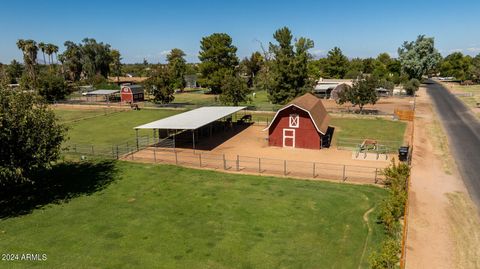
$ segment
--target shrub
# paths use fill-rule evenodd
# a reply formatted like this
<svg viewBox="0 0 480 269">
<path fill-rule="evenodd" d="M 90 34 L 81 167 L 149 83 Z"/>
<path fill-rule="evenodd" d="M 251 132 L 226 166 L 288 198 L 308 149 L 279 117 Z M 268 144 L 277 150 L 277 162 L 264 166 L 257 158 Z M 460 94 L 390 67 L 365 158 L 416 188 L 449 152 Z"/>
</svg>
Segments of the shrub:
<svg viewBox="0 0 480 269">
<path fill-rule="evenodd" d="M 399 242 L 396 238 L 390 237 L 382 243 L 381 248 L 379 252 L 374 252 L 370 257 L 370 265 L 372 269 L 389 269 L 398 268 L 399 258 L 398 254 L 400 251 L 400 247 Z"/>
<path fill-rule="evenodd" d="M 415 93 L 418 89 L 420 85 L 420 81 L 417 79 L 414 78 L 404 83 L 404 88 L 405 90 L 408 95 L 414 95 Z"/>
</svg>

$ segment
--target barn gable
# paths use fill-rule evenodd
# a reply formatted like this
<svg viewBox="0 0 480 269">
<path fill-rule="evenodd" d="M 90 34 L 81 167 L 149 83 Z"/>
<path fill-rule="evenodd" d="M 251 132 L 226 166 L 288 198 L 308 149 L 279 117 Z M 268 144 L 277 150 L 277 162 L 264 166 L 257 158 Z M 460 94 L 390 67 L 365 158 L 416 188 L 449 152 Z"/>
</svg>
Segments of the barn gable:
<svg viewBox="0 0 480 269">
<path fill-rule="evenodd" d="M 277 112 L 267 128 L 264 129 L 269 129 L 275 121 L 278 116 L 280 112 L 293 106 L 294 106 L 308 113 L 310 117 L 318 132 L 324 135 L 326 134 L 330 120 L 330 117 L 327 112 L 320 99 L 310 93 L 307 93 L 295 99 L 279 110 Z"/>
</svg>

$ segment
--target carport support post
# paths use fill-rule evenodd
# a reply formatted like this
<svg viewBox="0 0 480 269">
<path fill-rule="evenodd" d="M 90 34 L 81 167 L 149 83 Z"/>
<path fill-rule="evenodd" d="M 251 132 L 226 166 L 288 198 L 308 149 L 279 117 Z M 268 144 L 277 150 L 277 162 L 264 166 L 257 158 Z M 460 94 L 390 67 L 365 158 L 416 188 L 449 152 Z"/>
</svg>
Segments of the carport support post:
<svg viewBox="0 0 480 269">
<path fill-rule="evenodd" d="M 224 170 L 227 170 L 226 161 L 225 154 L 223 154 L 223 162 Z"/>
<path fill-rule="evenodd" d="M 153 148 L 154 164 L 155 162 L 156 164 L 156 147 Z"/>
<path fill-rule="evenodd" d="M 258 172 L 261 173 L 261 158 L 258 158 Z"/>
<path fill-rule="evenodd" d="M 239 155 L 237 155 L 236 164 L 236 170 L 239 171 Z"/>
<path fill-rule="evenodd" d="M 139 150 L 139 146 L 138 133 L 138 129 L 134 129 L 136 130 L 136 146 L 137 152 Z"/>
<path fill-rule="evenodd" d="M 195 151 L 195 131 L 193 128 L 192 133 L 192 138 L 193 142 L 192 143 L 193 147 L 193 151 Z"/>
</svg>

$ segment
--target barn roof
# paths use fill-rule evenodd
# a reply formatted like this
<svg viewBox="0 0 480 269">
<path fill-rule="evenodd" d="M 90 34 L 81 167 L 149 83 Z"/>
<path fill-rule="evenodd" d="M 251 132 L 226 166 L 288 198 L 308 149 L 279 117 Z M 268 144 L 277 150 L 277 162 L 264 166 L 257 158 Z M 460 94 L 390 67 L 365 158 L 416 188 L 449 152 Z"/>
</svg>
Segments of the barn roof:
<svg viewBox="0 0 480 269">
<path fill-rule="evenodd" d="M 247 107 L 239 106 L 212 106 L 208 107 L 203 107 L 192 110 L 166 118 L 155 121 L 139 126 L 138 126 L 133 129 L 167 129 L 188 130 L 192 130 L 197 129 L 210 123 L 244 109 Z"/>
<path fill-rule="evenodd" d="M 318 132 L 324 134 L 327 132 L 329 121 L 330 123 L 330 117 L 327 112 L 320 99 L 310 93 L 307 93 L 295 99 L 279 110 L 277 112 L 272 120 L 270 124 L 266 129 L 270 128 L 271 124 L 274 122 L 280 111 L 292 106 L 295 106 L 307 112 L 310 116 Z"/>
</svg>

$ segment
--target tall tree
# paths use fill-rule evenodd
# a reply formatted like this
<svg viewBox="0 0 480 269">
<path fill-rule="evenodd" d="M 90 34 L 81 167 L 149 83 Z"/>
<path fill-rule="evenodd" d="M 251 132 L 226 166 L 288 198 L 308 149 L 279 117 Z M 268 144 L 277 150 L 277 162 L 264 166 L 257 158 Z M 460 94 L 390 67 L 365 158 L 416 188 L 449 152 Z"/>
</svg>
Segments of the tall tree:
<svg viewBox="0 0 480 269">
<path fill-rule="evenodd" d="M 38 171 L 44 169 L 49 168 L 52 162 L 57 160 L 60 155 L 61 145 L 65 137 L 65 128 L 56 122 L 55 114 L 48 107 L 38 95 L 22 91 L 13 91 L 0 88 L 0 132 L 0 188 L 4 189 L 15 185 L 27 183 L 35 183 L 32 177 Z"/>
<path fill-rule="evenodd" d="M 6 72 L 7 80 L 8 84 L 14 83 L 18 83 L 20 78 L 22 77 L 23 70 L 23 66 L 17 61 L 16 60 L 12 60 L 10 64 L 6 67 Z"/>
<path fill-rule="evenodd" d="M 253 87 L 255 77 L 261 69 L 264 61 L 264 59 L 261 53 L 257 51 L 257 52 L 252 53 L 250 57 L 249 58 L 245 57 L 240 64 L 242 71 L 247 75 L 248 79 L 247 83 L 248 87 Z"/>
<path fill-rule="evenodd" d="M 105 44 L 102 42 L 98 43 L 95 39 L 91 38 L 84 38 L 80 46 L 81 50 L 81 55 L 82 69 L 85 73 L 88 79 L 93 79 L 96 75 L 100 75 L 106 78 L 110 71 L 110 64 L 112 60 L 110 52 L 111 48 L 109 44 Z"/>
<path fill-rule="evenodd" d="M 330 78 L 338 78 L 336 79 L 344 78 L 345 74 L 347 73 L 348 67 L 349 62 L 347 57 L 343 54 L 342 50 L 338 47 L 335 47 L 327 53 L 327 61 L 326 72 Z"/>
<path fill-rule="evenodd" d="M 250 91 L 244 78 L 240 77 L 237 73 L 237 75 L 232 72 L 228 72 L 225 76 L 222 82 L 222 92 L 219 97 L 220 101 L 224 104 L 237 106 L 241 103 L 246 102 L 249 100 L 248 94 L 249 96 Z"/>
<path fill-rule="evenodd" d="M 113 75 L 117 77 L 117 82 L 119 79 L 119 77 L 121 74 L 122 63 L 121 62 L 122 58 L 120 53 L 118 50 L 112 49 L 110 53 L 111 58 L 112 60 L 110 69 L 113 71 Z"/>
<path fill-rule="evenodd" d="M 239 62 L 236 54 L 237 48 L 232 43 L 232 39 L 228 34 L 222 33 L 216 33 L 202 38 L 201 43 L 199 57 L 201 63 L 199 67 L 202 76 L 201 77 L 200 82 L 202 86 L 211 88 L 212 93 L 221 93 L 221 83 L 226 73 L 235 69 Z"/>
<path fill-rule="evenodd" d="M 67 72 L 66 77 L 73 81 L 78 81 L 81 76 L 83 67 L 82 66 L 82 52 L 80 46 L 71 41 L 65 41 L 64 45 L 66 49 L 59 57 L 61 64 L 62 62 L 62 67 L 66 67 L 67 70 L 64 70 Z"/>
<path fill-rule="evenodd" d="M 36 81 L 37 74 L 37 70 L 36 66 L 37 62 L 38 47 L 36 42 L 33 40 L 27 40 L 19 39 L 17 42 L 17 46 L 23 53 L 24 64 L 27 70 L 28 74 L 28 78 L 27 80 L 29 85 L 23 85 L 29 88 L 34 88 Z"/>
<path fill-rule="evenodd" d="M 161 66 L 156 69 L 151 77 L 143 83 L 145 88 L 147 92 L 154 96 L 154 102 L 164 104 L 172 102 L 174 99 L 174 88 L 172 87 L 171 78 L 169 73 L 168 68 L 164 67 L 165 66 Z"/>
<path fill-rule="evenodd" d="M 180 49 L 174 47 L 167 56 L 168 67 L 171 78 L 172 87 L 175 89 L 183 89 L 185 86 L 185 81 L 184 77 L 187 69 L 185 57 L 187 55 Z"/>
<path fill-rule="evenodd" d="M 46 44 L 44 42 L 40 42 L 38 45 L 38 46 L 41 51 L 43 55 L 43 64 L 46 65 L 45 53 L 46 51 Z"/>
<path fill-rule="evenodd" d="M 473 76 L 473 59 L 469 56 L 465 56 L 460 52 L 454 52 L 446 57 L 441 61 L 439 69 L 442 76 L 451 76 L 461 80 L 471 79 Z"/>
<path fill-rule="evenodd" d="M 270 52 L 274 57 L 269 66 L 271 78 L 268 82 L 271 84 L 268 87 L 269 98 L 273 103 L 278 104 L 285 103 L 311 88 L 313 83 L 308 76 L 308 61 L 311 57 L 307 50 L 313 48 L 314 44 L 312 40 L 302 37 L 298 38 L 295 43 L 291 43 L 293 38 L 291 31 L 287 27 L 283 27 L 275 32 L 273 36 L 277 44 L 270 43 L 269 48 Z"/>
<path fill-rule="evenodd" d="M 434 69 L 441 59 L 441 55 L 437 50 L 434 45 L 434 37 L 425 37 L 425 35 L 419 35 L 416 40 L 411 42 L 405 41 L 401 47 L 398 50 L 399 59 L 402 67 L 402 71 L 408 75 L 410 79 L 411 78 L 421 79 L 424 74 L 425 76 L 429 72 Z"/>
</svg>

